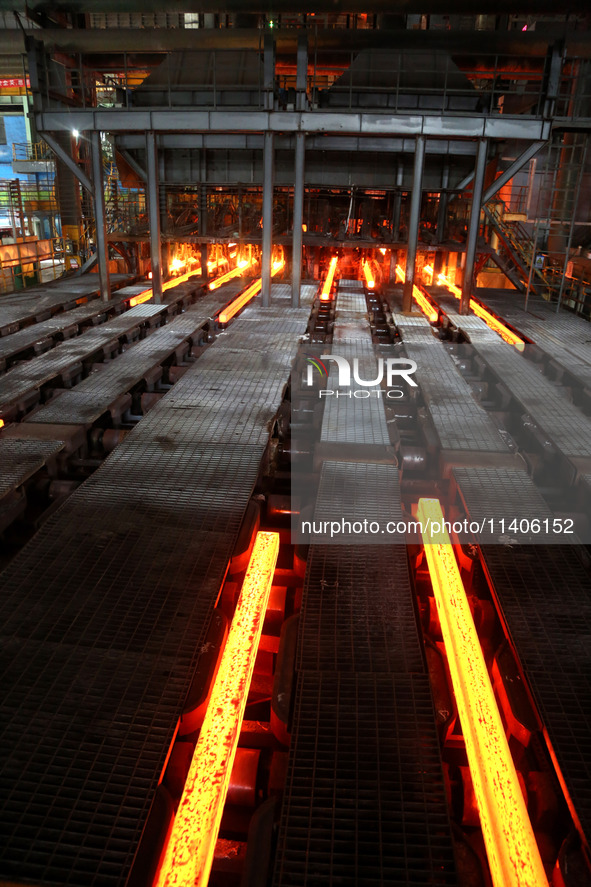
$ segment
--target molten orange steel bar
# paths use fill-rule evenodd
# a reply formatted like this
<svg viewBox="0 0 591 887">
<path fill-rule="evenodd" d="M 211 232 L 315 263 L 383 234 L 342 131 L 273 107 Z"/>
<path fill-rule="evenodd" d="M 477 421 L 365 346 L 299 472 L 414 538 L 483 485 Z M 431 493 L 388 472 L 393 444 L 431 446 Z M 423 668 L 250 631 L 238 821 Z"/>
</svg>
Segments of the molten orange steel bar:
<svg viewBox="0 0 591 887">
<path fill-rule="evenodd" d="M 372 290 L 375 286 L 375 280 L 372 273 L 371 267 L 369 262 L 363 259 L 363 271 L 368 289 Z"/>
<path fill-rule="evenodd" d="M 525 344 L 523 340 L 507 327 L 478 302 L 471 298 L 469 304 L 472 311 L 483 320 L 492 329 L 497 333 L 509 344 L 513 345 L 520 351 L 524 350 Z M 444 274 L 438 275 L 438 283 L 445 286 L 459 299 L 461 299 L 462 292 L 460 288 L 450 282 Z"/>
<path fill-rule="evenodd" d="M 209 283 L 209 289 L 212 290 L 216 289 L 224 283 L 244 273 L 247 267 L 248 267 L 252 264 L 252 260 L 242 259 L 235 268 L 223 274 L 219 277 Z"/>
<path fill-rule="evenodd" d="M 446 530 L 439 500 L 422 498 L 419 502 L 417 517 L 421 521 L 423 540 L 460 720 L 494 887 L 547 887 L 548 883 L 528 814 L 488 672 L 449 536 Z"/>
<path fill-rule="evenodd" d="M 320 295 L 320 300 L 325 301 L 329 300 L 334 278 L 336 271 L 338 259 L 335 255 L 330 260 L 327 276 L 324 282 Z"/>
<path fill-rule="evenodd" d="M 429 322 L 433 323 L 437 322 L 439 316 L 437 311 L 433 306 L 425 295 L 420 291 L 416 285 L 413 285 L 412 294 L 420 309 L 428 318 Z M 403 283 L 405 280 L 405 273 L 401 266 L 397 264 L 396 269 L 396 275 Z"/>
<path fill-rule="evenodd" d="M 260 292 L 262 285 L 262 279 L 260 278 L 252 284 L 232 302 L 223 309 L 218 316 L 219 323 L 226 323 L 249 301 Z M 285 265 L 285 261 L 282 256 L 280 259 L 274 261 L 272 266 L 271 277 L 275 276 Z"/>
<path fill-rule="evenodd" d="M 153 294 L 151 288 L 142 292 L 136 296 L 130 299 L 129 304 L 130 307 L 134 307 L 151 299 Z"/>
<path fill-rule="evenodd" d="M 218 834 L 240 732 L 279 549 L 279 533 L 259 532 L 257 536 L 210 698 L 172 829 L 155 883 L 159 887 L 207 887 Z"/>
</svg>

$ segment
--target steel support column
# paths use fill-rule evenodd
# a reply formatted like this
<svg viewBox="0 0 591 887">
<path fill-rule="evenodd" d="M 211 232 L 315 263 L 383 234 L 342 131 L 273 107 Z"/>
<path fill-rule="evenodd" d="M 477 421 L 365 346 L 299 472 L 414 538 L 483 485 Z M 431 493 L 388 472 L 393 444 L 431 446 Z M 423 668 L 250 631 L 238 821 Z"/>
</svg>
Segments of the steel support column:
<svg viewBox="0 0 591 887">
<path fill-rule="evenodd" d="M 262 266 L 261 270 L 262 282 L 262 307 L 269 307 L 271 300 L 271 269 L 272 257 L 273 213 L 274 167 L 274 136 L 272 132 L 266 132 L 264 138 L 264 158 L 263 204 L 262 221 L 263 226 L 262 245 Z"/>
<path fill-rule="evenodd" d="M 293 216 L 292 274 L 292 307 L 300 307 L 301 270 L 302 266 L 302 243 L 303 235 L 302 231 L 303 217 L 304 191 L 305 145 L 305 133 L 297 133 L 296 138 L 295 163 Z"/>
<path fill-rule="evenodd" d="M 473 193 L 467 237 L 460 309 L 460 314 L 469 314 L 469 304 L 472 292 L 474 268 L 483 192 L 486 168 L 488 143 L 486 139 L 481 139 L 478 143 L 474 178 Z"/>
<path fill-rule="evenodd" d="M 96 239 L 96 246 L 101 297 L 105 301 L 110 301 L 110 285 L 108 261 L 108 245 L 106 231 L 106 222 L 103 177 L 103 167 L 100 131 L 94 131 L 89 134 L 91 149 L 93 184 L 93 193 L 95 213 Z"/>
<path fill-rule="evenodd" d="M 155 303 L 160 303 L 162 299 L 162 270 L 159 189 L 158 162 L 156 136 L 154 132 L 146 132 L 146 141 L 147 191 L 149 218 L 151 263 L 153 298 Z"/>
<path fill-rule="evenodd" d="M 416 143 L 413 182 L 413 187 L 411 197 L 405 277 L 403 292 L 403 300 L 402 311 L 407 312 L 411 311 L 417 249 L 418 245 L 423 172 L 425 149 L 425 136 L 417 136 Z"/>
</svg>

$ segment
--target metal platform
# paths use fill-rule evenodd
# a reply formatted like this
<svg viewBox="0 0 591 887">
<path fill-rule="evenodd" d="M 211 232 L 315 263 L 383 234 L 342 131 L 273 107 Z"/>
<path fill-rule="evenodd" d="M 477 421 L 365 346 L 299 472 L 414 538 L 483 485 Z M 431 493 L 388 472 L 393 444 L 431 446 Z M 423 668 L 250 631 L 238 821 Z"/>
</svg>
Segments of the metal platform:
<svg viewBox="0 0 591 887">
<path fill-rule="evenodd" d="M 282 349 L 270 354 L 276 365 L 271 384 L 257 388 L 250 383 L 250 360 L 255 374 L 265 355 L 250 350 L 248 335 L 230 345 L 223 337 L 197 361 L 87 482 L 54 514 L 3 574 L 1 667 L 3 732 L 0 783 L 0 872 L 3 879 L 84 887 L 122 887 L 125 883 L 166 758 L 244 512 L 256 480 L 266 441 L 263 434 L 253 442 L 257 420 L 261 431 L 279 405 L 299 337 L 286 332 Z M 187 405 L 203 396 L 203 380 L 218 378 L 218 412 L 210 415 Z M 231 329 L 255 320 L 264 332 L 265 311 L 251 306 L 248 321 L 238 317 Z M 259 417 L 241 431 L 235 421 L 235 411 L 249 408 Z M 300 320 L 300 334 L 305 331 L 309 311 L 292 312 L 286 305 L 285 320 Z M 224 416 L 236 432 L 230 442 L 223 431 Z M 169 422 L 183 416 L 179 434 L 171 433 Z M 241 354 L 241 364 L 233 366 L 237 349 Z"/>
<path fill-rule="evenodd" d="M 300 671 L 297 686 L 287 779 L 279 830 L 273 887 L 323 887 L 330 884 L 342 887 L 383 887 L 387 885 L 417 885 L 421 887 L 449 887 L 456 884 L 453 851 L 429 679 L 423 674 L 375 674 Z"/>
<path fill-rule="evenodd" d="M 58 311 L 75 307 L 79 299 L 97 299 L 100 292 L 98 275 L 89 274 L 84 277 L 66 279 L 41 287 L 36 287 L 20 293 L 0 296 L 0 336 L 14 332 L 26 324 L 45 320 Z M 133 278 L 126 274 L 113 274 L 110 278 L 112 288 L 117 289 Z"/>
<path fill-rule="evenodd" d="M 582 565 L 571 546 L 523 546 L 509 547 L 496 545 L 481 548 L 485 567 L 490 576 L 511 636 L 514 642 L 569 795 L 587 838 L 591 836 L 591 685 L 591 574 Z"/>
<path fill-rule="evenodd" d="M 0 533 L 11 523 L 24 507 L 25 501 L 19 488 L 63 450 L 65 445 L 64 441 L 56 440 L 32 440 L 1 437 L 0 442 Z"/>
<path fill-rule="evenodd" d="M 591 388 L 591 329 L 586 321 L 563 312 L 557 315 L 544 300 L 537 300 L 534 315 L 517 308 L 514 301 L 507 297 L 495 297 L 482 302 L 534 343 L 534 345 L 525 344 L 526 350 L 535 346 L 546 355 L 556 365 L 566 372 L 583 387 Z M 470 336 L 472 331 L 480 337 L 487 335 L 481 326 L 486 326 L 481 319 L 471 315 L 459 317 L 459 303 L 439 287 L 433 296 L 453 319 L 454 324 Z M 498 341 L 498 335 L 489 329 L 489 339 Z"/>
<path fill-rule="evenodd" d="M 46 405 L 37 410 L 26 420 L 31 423 L 68 424 L 91 425 L 123 395 L 131 391 L 145 376 L 174 354 L 182 344 L 196 334 L 220 305 L 219 294 L 202 300 L 194 307 L 179 317 L 174 318 L 165 325 L 106 365 L 76 385 L 74 389 L 64 391 Z"/>
<path fill-rule="evenodd" d="M 341 546 L 317 545 L 311 546 L 307 568 L 300 621 L 296 670 L 316 671 L 396 673 L 423 672 L 425 668 L 409 577 L 406 547 L 402 545 L 378 546 L 353 544 L 345 549 Z"/>
<path fill-rule="evenodd" d="M 148 325 L 151 317 L 162 318 L 166 310 L 165 305 L 152 305 L 146 303 L 135 307 L 118 317 L 109 319 L 99 326 L 90 328 L 79 336 L 61 343 L 50 351 L 10 370 L 0 377 L 0 412 L 7 413 L 30 400 L 32 405 L 38 398 L 40 388 L 55 379 L 72 378 L 82 373 L 84 362 L 89 363 L 96 359 L 101 359 L 105 351 L 119 350 L 121 340 L 127 338 L 135 331 L 139 335 L 140 327 Z"/>
<path fill-rule="evenodd" d="M 554 514 L 525 469 L 505 467 L 482 467 L 474 468 L 456 467 L 452 472 L 461 500 L 470 519 L 479 523 L 484 528 L 478 535 L 477 542 L 508 544 L 512 542 L 533 543 L 556 542 L 560 540 L 551 532 Z M 523 521 L 529 529 L 533 519 L 539 521 L 541 526 L 540 532 L 513 532 L 508 528 L 514 519 L 519 524 Z M 544 521 L 548 521 L 549 531 L 544 528 Z"/>
<path fill-rule="evenodd" d="M 546 435 L 557 450 L 567 457 L 591 458 L 591 420 L 568 399 L 565 392 L 546 378 L 536 366 L 526 359 L 513 347 L 508 345 L 498 337 L 496 342 L 490 339 L 488 326 L 477 318 L 473 318 L 469 335 L 474 348 L 523 409 Z"/>
<path fill-rule="evenodd" d="M 118 313 L 123 309 L 127 297 L 118 293 L 107 303 L 97 300 L 93 300 L 89 303 L 76 308 L 64 311 L 42 322 L 30 325 L 15 333 L 0 338 L 0 370 L 4 370 L 8 361 L 23 355 L 27 356 L 31 352 L 45 351 L 57 343 L 58 337 L 67 338 L 79 334 L 81 325 L 90 322 L 94 324 L 99 324 L 102 315 L 105 319 L 109 314 Z"/>
<path fill-rule="evenodd" d="M 406 355 L 417 362 L 416 378 L 425 404 L 429 410 L 442 450 L 487 453 L 509 454 L 511 449 L 488 414 L 475 400 L 471 389 L 456 367 L 451 356 L 440 342 L 433 337 L 428 321 L 421 317 L 408 317 L 396 314 L 393 319 L 401 333 Z"/>
</svg>

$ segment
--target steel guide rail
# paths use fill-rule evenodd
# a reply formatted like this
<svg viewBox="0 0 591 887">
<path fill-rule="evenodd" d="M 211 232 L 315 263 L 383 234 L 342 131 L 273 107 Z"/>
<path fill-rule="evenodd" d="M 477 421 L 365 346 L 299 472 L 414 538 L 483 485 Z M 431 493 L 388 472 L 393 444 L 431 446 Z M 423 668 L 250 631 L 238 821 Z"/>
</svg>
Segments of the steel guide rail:
<svg viewBox="0 0 591 887">
<path fill-rule="evenodd" d="M 296 683 L 286 786 L 282 806 L 273 881 L 274 887 L 312 883 L 338 883 L 347 887 L 359 884 L 427 883 L 440 886 L 456 884 L 451 834 L 431 695 L 414 608 L 405 545 L 367 546 L 351 538 L 346 545 L 311 544 L 306 569 L 296 655 Z M 372 424 L 383 433 L 359 434 L 360 410 L 345 397 L 348 408 L 325 406 L 321 437 L 335 457 L 323 459 L 315 516 L 330 506 L 338 510 L 342 495 L 355 490 L 353 505 L 365 517 L 370 506 L 401 515 L 398 473 L 394 466 L 371 462 L 371 443 L 389 443 L 383 404 L 375 398 L 384 424 Z M 334 352 L 359 356 L 369 372 L 375 362 L 365 300 L 358 281 L 339 281 L 333 340 Z M 350 462 L 338 458 L 338 445 L 361 438 L 367 446 L 366 461 Z M 335 409 L 347 425 L 333 423 Z M 330 373 L 327 388 L 337 382 Z"/>
<path fill-rule="evenodd" d="M 293 309 L 280 305 L 293 332 L 284 332 L 282 346 L 268 349 L 272 367 L 266 386 L 256 387 L 250 378 L 264 378 L 267 351 L 251 348 L 247 330 L 253 325 L 264 335 L 266 312 L 253 305 L 231 325 L 232 337 L 220 336 L 95 473 L 55 513 L 3 574 L 1 605 L 2 761 L 0 776 L 0 874 L 5 879 L 121 887 L 125 884 L 234 544 L 268 438 L 270 423 L 280 404 L 299 337 L 306 331 L 309 309 Z M 225 433 L 225 422 L 234 429 L 229 440 Z"/>
</svg>

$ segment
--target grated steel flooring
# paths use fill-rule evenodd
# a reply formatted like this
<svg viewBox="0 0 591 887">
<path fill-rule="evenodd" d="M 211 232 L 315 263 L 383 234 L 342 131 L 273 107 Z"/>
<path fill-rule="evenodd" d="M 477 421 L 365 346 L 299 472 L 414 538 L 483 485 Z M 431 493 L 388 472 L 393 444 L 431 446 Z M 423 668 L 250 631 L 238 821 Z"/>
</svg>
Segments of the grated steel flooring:
<svg viewBox="0 0 591 887">
<path fill-rule="evenodd" d="M 474 398 L 469 384 L 464 380 L 444 346 L 433 336 L 428 321 L 422 317 L 407 317 L 403 315 L 394 315 L 395 322 L 401 333 L 405 352 L 409 358 L 416 361 L 417 367 L 415 377 L 439 438 L 442 449 L 460 451 L 506 453 L 510 452 L 509 446 L 490 417 Z"/>
<path fill-rule="evenodd" d="M 142 380 L 144 375 L 172 355 L 177 347 L 196 333 L 219 305 L 219 297 L 211 297 L 201 301 L 181 316 L 172 319 L 163 327 L 157 330 L 145 339 L 134 345 L 100 370 L 78 383 L 73 390 L 63 392 L 56 398 L 29 417 L 31 423 L 69 424 L 88 424 L 97 420 L 119 396 L 129 391 Z"/>
<path fill-rule="evenodd" d="M 288 772 L 278 837 L 277 854 L 273 882 L 274 887 L 323 887 L 327 885 L 378 887 L 389 884 L 411 884 L 426 887 L 444 887 L 456 884 L 449 820 L 442 777 L 439 747 L 428 677 L 420 674 L 374 674 L 303 670 L 298 676 Z"/>
<path fill-rule="evenodd" d="M 358 672 L 395 673 L 423 672 L 422 639 L 418 629 L 409 578 L 406 545 L 377 546 L 373 545 L 361 546 L 352 543 L 345 549 L 338 545 L 312 545 L 307 569 L 300 621 L 296 667 L 298 671 Z"/>
<path fill-rule="evenodd" d="M 251 351 L 245 334 L 239 362 L 232 368 L 236 346 L 222 336 L 175 385 L 176 405 L 166 395 L 89 480 L 73 493 L 4 572 L 0 608 L 2 640 L 0 656 L 2 747 L 0 774 L 0 873 L 3 878 L 81 887 L 122 887 L 125 883 L 164 763 L 242 518 L 255 483 L 268 434 L 255 434 L 257 422 L 277 411 L 299 337 L 287 332 L 281 349 L 271 355 L 276 364 L 271 383 L 257 388 L 249 382 L 249 360 L 255 373 L 260 372 L 262 354 Z M 214 377 L 220 361 L 225 362 L 223 403 L 211 418 L 189 405 L 202 394 L 202 377 Z M 229 443 L 224 440 L 222 407 L 228 422 L 234 422 L 235 406 L 251 398 L 253 421 Z M 172 435 L 169 423 L 179 418 L 178 401 L 183 403 L 181 433 Z M 250 314 L 264 332 L 265 311 L 252 307 Z M 208 434 L 208 420 L 215 426 L 216 442 Z M 239 318 L 232 327 L 249 323 Z"/>
<path fill-rule="evenodd" d="M 12 331 L 14 326 L 18 327 L 36 320 L 44 320 L 57 310 L 75 306 L 76 300 L 83 298 L 95 299 L 99 297 L 99 284 L 98 275 L 89 274 L 84 277 L 56 281 L 55 283 L 29 289 L 23 292 L 0 296 L 0 336 Z M 123 286 L 131 277 L 126 274 L 112 274 L 110 283 L 114 287 Z"/>
<path fill-rule="evenodd" d="M 46 464 L 47 459 L 59 453 L 64 448 L 64 442 L 57 440 L 35 440 L 0 437 L 0 500 L 14 489 L 20 486 Z"/>
</svg>

